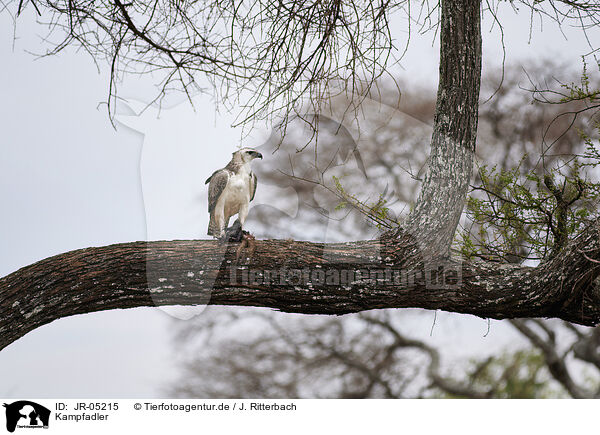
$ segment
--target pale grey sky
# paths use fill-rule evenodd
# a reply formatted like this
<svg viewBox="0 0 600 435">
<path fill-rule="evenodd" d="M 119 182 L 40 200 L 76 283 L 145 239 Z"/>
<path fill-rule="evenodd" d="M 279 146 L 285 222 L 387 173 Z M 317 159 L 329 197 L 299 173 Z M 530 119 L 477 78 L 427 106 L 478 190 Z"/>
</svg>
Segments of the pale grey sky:
<svg viewBox="0 0 600 435">
<path fill-rule="evenodd" d="M 137 240 L 185 237 L 204 237 L 206 226 L 204 180 L 214 168 L 222 166 L 240 141 L 239 132 L 229 128 L 230 114 L 216 114 L 210 99 L 201 97 L 195 113 L 185 104 L 163 114 L 159 119 L 149 113 L 144 119 L 119 119 L 145 134 L 147 138 L 121 125 L 116 132 L 108 121 L 105 110 L 97 105 L 106 98 L 107 76 L 99 73 L 87 55 L 69 50 L 58 56 L 36 60 L 26 52 L 40 49 L 38 36 L 44 31 L 32 23 L 33 15 L 29 11 L 20 19 L 13 48 L 13 29 L 7 14 L 0 14 L 1 104 L 0 167 L 0 276 L 46 257 L 77 248 Z M 0 353 L 0 397 L 156 397 L 175 374 L 177 356 L 172 354 L 169 330 L 174 319 L 158 309 L 149 308 L 82 315 L 60 320 L 33 331 Z M 577 32 L 566 29 L 568 41 L 550 24 L 546 24 L 542 33 L 535 31 L 529 44 L 529 17 L 508 12 L 501 15 L 504 23 L 508 62 L 514 64 L 543 55 L 579 66 L 579 55 L 588 51 L 585 41 Z M 501 324 L 493 321 L 490 336 L 483 338 L 487 328 L 483 319 L 442 313 L 438 318 L 433 340 L 442 343 L 463 343 L 461 349 L 504 345 L 513 338 Z M 399 73 L 406 83 L 415 80 L 434 86 L 437 79 L 437 46 L 432 44 L 432 34 L 421 37 L 415 34 Z M 166 156 L 172 161 L 162 163 L 189 168 L 180 174 L 176 186 L 189 186 L 177 197 L 170 197 L 167 191 L 159 192 L 163 180 L 153 177 L 151 168 Z M 484 22 L 484 64 L 499 65 L 502 56 L 496 28 L 489 32 L 492 22 L 489 18 Z M 189 161 L 182 160 L 177 147 L 195 150 L 199 165 L 197 179 L 190 178 Z M 123 96 L 144 100 L 146 89 L 130 87 Z M 161 214 L 160 200 L 171 201 Z M 145 153 L 147 160 L 140 173 L 140 160 Z M 429 324 L 421 327 L 424 336 L 429 334 Z"/>
</svg>

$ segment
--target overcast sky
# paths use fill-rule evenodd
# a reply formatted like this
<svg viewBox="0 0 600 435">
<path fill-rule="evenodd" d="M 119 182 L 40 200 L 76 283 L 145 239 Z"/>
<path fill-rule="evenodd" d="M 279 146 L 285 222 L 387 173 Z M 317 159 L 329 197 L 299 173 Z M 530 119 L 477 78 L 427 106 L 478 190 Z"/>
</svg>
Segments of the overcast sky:
<svg viewBox="0 0 600 435">
<path fill-rule="evenodd" d="M 198 97 L 195 113 L 186 102 L 160 114 L 149 110 L 143 117 L 120 116 L 117 131 L 112 127 L 100 102 L 106 99 L 107 79 L 85 54 L 71 51 L 52 57 L 37 60 L 25 50 L 41 51 L 38 34 L 44 34 L 29 10 L 20 20 L 16 33 L 18 39 L 13 41 L 13 27 L 8 15 L 0 13 L 1 104 L 0 165 L 0 276 L 46 257 L 77 248 L 146 239 L 205 238 L 206 228 L 206 196 L 204 181 L 213 170 L 224 165 L 240 142 L 240 132 L 229 127 L 233 116 L 217 112 L 209 98 Z M 176 357 L 170 344 L 173 317 L 158 309 L 146 308 L 80 315 L 54 322 L 30 333 L 0 352 L 0 397 L 160 397 L 163 389 L 176 374 Z M 540 56 L 563 60 L 578 69 L 580 55 L 589 51 L 584 38 L 567 29 L 568 41 L 550 24 L 540 33 L 535 31 L 529 44 L 529 17 L 503 14 L 508 64 L 516 64 Z M 467 316 L 446 314 L 438 316 L 433 342 L 454 346 L 467 342 L 469 348 L 497 348 L 509 342 L 513 337 L 504 325 L 493 321 L 490 334 L 484 338 L 488 325 L 482 320 Z M 405 81 L 436 85 L 438 52 L 430 34 L 420 37 L 415 34 L 399 74 Z M 498 66 L 502 58 L 497 28 L 490 30 L 492 21 L 484 21 L 484 64 Z M 142 86 L 125 90 L 133 109 L 149 97 Z M 244 140 L 243 145 L 257 145 L 266 133 L 265 129 Z M 430 324 L 422 326 L 422 336 L 429 336 Z"/>
</svg>

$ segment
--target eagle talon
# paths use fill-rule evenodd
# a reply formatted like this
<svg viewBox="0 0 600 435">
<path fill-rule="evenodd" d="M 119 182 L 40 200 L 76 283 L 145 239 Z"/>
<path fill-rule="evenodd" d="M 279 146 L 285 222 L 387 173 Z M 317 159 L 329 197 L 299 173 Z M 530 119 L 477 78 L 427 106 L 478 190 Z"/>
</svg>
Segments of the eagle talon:
<svg viewBox="0 0 600 435">
<path fill-rule="evenodd" d="M 242 241 L 245 231 L 242 230 L 242 226 L 239 219 L 234 222 L 232 226 L 226 229 L 223 234 L 218 240 L 222 243 L 237 243 Z"/>
</svg>

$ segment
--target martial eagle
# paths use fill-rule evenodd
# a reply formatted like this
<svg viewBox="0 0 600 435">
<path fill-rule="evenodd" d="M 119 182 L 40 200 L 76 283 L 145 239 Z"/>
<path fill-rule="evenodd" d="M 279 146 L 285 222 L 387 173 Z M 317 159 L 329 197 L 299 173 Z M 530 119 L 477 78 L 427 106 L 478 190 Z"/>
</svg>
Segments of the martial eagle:
<svg viewBox="0 0 600 435">
<path fill-rule="evenodd" d="M 257 183 L 256 175 L 251 170 L 251 161 L 256 158 L 262 159 L 262 154 L 251 148 L 242 148 L 234 153 L 230 162 L 223 168 L 216 171 L 206 180 L 205 184 L 209 183 L 208 200 L 208 207 L 210 218 L 208 229 L 208 235 L 220 238 L 224 236 L 230 218 L 237 213 L 239 222 L 243 226 L 249 210 L 249 202 L 254 199 Z"/>
</svg>

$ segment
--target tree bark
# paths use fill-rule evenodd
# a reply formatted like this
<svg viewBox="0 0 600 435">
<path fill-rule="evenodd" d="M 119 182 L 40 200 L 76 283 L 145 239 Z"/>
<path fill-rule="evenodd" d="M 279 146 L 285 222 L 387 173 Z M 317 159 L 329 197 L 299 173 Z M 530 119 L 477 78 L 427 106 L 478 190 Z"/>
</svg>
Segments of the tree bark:
<svg viewBox="0 0 600 435">
<path fill-rule="evenodd" d="M 600 273 L 600 221 L 566 247 L 562 255 L 539 267 L 500 266 L 496 263 L 474 262 L 460 263 L 445 259 L 423 259 L 419 245 L 410 236 L 349 243 L 331 244 L 277 240 L 259 240 L 247 264 L 238 263 L 236 259 L 238 244 L 221 245 L 213 240 L 138 242 L 78 250 L 55 256 L 26 267 L 0 279 L 0 349 L 37 327 L 66 316 L 112 309 L 144 306 L 205 304 L 268 307 L 287 312 L 315 314 L 342 314 L 373 309 L 418 307 L 471 314 L 486 318 L 555 317 L 585 325 L 597 325 L 600 321 L 600 291 L 594 283 Z"/>
<path fill-rule="evenodd" d="M 430 154 L 428 162 L 428 169 L 414 209 L 408 220 L 407 230 L 420 240 L 422 248 L 432 253 L 447 253 L 451 245 L 464 205 L 472 173 L 478 120 L 478 107 L 481 73 L 481 55 L 480 0 L 446 0 L 441 2 L 441 24 L 439 81 Z"/>
</svg>

